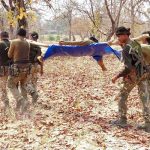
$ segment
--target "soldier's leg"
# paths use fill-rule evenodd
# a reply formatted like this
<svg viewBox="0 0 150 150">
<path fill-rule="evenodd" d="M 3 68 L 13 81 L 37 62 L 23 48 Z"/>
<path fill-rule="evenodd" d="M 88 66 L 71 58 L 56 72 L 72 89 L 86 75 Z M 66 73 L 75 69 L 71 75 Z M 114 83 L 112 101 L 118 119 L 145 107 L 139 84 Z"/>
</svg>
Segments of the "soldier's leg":
<svg viewBox="0 0 150 150">
<path fill-rule="evenodd" d="M 22 75 L 20 82 L 20 87 L 22 96 L 24 97 L 24 101 L 22 107 L 22 112 L 25 112 L 28 108 L 29 105 L 27 104 L 29 104 L 27 96 L 27 87 L 29 80 L 29 75 Z"/>
<path fill-rule="evenodd" d="M 16 110 L 19 110 L 24 100 L 23 96 L 21 94 L 18 89 L 18 84 L 20 79 L 19 78 L 19 77 L 12 76 L 8 76 L 7 85 L 8 88 L 12 94 L 17 103 L 16 106 Z"/>
<path fill-rule="evenodd" d="M 28 93 L 32 96 L 32 102 L 34 105 L 37 101 L 38 97 L 38 93 L 36 89 L 37 89 L 37 74 L 35 66 L 33 64 L 31 71 L 31 73 L 28 79 L 27 89 Z"/>
<path fill-rule="evenodd" d="M 32 69 L 33 67 L 33 69 L 31 73 L 31 82 L 33 87 L 36 92 L 37 90 L 37 82 L 38 78 L 37 73 L 38 73 L 37 69 L 38 69 L 36 65 L 33 65 Z"/>
<path fill-rule="evenodd" d="M 24 86 L 25 85 L 20 82 L 20 90 L 22 95 L 26 100 L 27 98 L 27 90 L 25 89 L 28 89 Z"/>
<path fill-rule="evenodd" d="M 9 107 L 9 100 L 7 90 L 7 77 L 8 79 L 7 75 L 5 78 L 4 76 L 4 79 L 3 88 L 4 86 L 2 94 L 2 98 L 6 107 Z"/>
<path fill-rule="evenodd" d="M 37 85 L 38 76 L 37 73 L 39 72 L 36 71 L 32 76 L 31 82 L 33 86 L 33 87 L 35 90 L 35 92 L 31 94 L 32 98 L 32 103 L 35 104 L 36 103 L 38 98 Z M 37 69 L 37 68 L 36 67 L 36 69 Z"/>
<path fill-rule="evenodd" d="M 144 127 L 145 131 L 150 132 L 150 80 L 145 80 L 141 82 L 140 81 L 139 88 L 139 92 L 140 96 L 143 106 L 143 115 L 145 122 L 145 123 Z"/>
<path fill-rule="evenodd" d="M 117 97 L 116 96 L 116 100 L 118 100 L 118 105 L 119 119 L 115 121 L 112 122 L 112 123 L 123 127 L 124 126 L 126 125 L 127 121 L 127 116 L 126 118 L 127 110 L 127 99 L 129 95 L 129 94 L 134 87 L 134 85 L 129 82 L 125 81 L 123 82 L 123 86 L 120 91 Z"/>
<path fill-rule="evenodd" d="M 9 98 L 8 98 L 6 85 L 7 81 L 7 76 L 3 76 L 5 77 L 1 77 L 0 81 L 1 95 L 1 100 L 3 101 L 4 105 L 4 109 L 8 108 L 9 106 Z"/>
</svg>

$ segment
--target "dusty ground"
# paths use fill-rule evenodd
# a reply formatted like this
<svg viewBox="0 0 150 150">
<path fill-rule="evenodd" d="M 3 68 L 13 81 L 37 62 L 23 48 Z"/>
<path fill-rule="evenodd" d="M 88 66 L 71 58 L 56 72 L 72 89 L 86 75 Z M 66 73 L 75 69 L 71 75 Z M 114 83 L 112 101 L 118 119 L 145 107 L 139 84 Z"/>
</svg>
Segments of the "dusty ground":
<svg viewBox="0 0 150 150">
<path fill-rule="evenodd" d="M 141 106 L 137 93 L 137 89 L 133 90 L 128 100 L 128 107 L 129 105 L 128 115 L 129 127 L 124 129 L 118 127 L 112 126 L 109 122 L 117 117 L 117 103 L 114 99 L 118 92 L 121 85 L 121 80 L 114 85 L 111 83 L 111 79 L 121 68 L 120 62 L 115 58 L 111 56 L 105 57 L 105 61 L 108 71 L 103 74 L 95 61 L 88 57 L 76 58 L 64 57 L 66 58 L 55 58 L 50 60 L 45 63 L 45 74 L 38 80 L 38 88 L 40 96 L 38 103 L 35 107 L 31 107 L 30 118 L 23 118 L 18 120 L 12 115 L 7 117 L 0 113 L 0 150 L 74 150 L 146 150 L 150 150 L 150 134 L 146 133 L 143 131 L 136 130 L 136 125 L 143 122 Z M 11 101 L 13 107 L 14 101 L 12 98 Z"/>
</svg>

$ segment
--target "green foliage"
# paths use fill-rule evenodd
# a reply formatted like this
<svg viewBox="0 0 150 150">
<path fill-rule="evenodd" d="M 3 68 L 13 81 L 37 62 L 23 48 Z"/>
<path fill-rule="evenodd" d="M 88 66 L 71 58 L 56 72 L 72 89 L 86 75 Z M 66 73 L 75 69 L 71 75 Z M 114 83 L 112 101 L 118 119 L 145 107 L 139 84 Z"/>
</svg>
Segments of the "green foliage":
<svg viewBox="0 0 150 150">
<path fill-rule="evenodd" d="M 48 36 L 50 37 L 48 37 L 50 41 L 55 41 L 55 36 L 51 35 Z"/>
<path fill-rule="evenodd" d="M 60 41 L 60 36 L 58 35 L 54 35 L 52 34 L 48 36 L 48 40 L 53 41 Z"/>
<path fill-rule="evenodd" d="M 64 37 L 63 40 L 65 41 L 69 41 L 69 38 L 68 37 Z"/>
<path fill-rule="evenodd" d="M 60 36 L 58 34 L 56 37 L 56 41 L 60 41 Z"/>
</svg>

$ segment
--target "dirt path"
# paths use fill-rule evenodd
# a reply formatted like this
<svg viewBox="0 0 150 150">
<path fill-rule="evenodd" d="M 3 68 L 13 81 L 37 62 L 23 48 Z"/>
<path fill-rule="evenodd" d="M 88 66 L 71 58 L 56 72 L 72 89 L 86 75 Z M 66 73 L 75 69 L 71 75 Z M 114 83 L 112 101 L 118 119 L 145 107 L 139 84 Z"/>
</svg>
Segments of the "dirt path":
<svg viewBox="0 0 150 150">
<path fill-rule="evenodd" d="M 135 125 L 140 122 L 142 122 L 142 113 L 136 89 L 132 92 L 128 102 L 129 108 L 128 113 L 129 127 L 125 129 L 119 128 L 111 125 L 109 121 L 116 118 L 117 114 L 117 103 L 114 99 L 119 91 L 120 82 L 114 85 L 110 82 L 113 75 L 121 69 L 121 63 L 113 57 L 110 56 L 105 58 L 105 62 L 109 71 L 103 74 L 98 65 L 90 57 L 74 58 L 67 57 L 65 58 L 57 58 L 47 61 L 45 65 L 45 75 L 39 79 L 38 87 L 40 96 L 38 103 L 35 107 L 31 107 L 30 118 L 23 118 L 17 121 L 12 115 L 8 117 L 1 115 L 0 122 L 1 120 L 0 129 L 0 150 L 74 150 L 105 150 L 103 149 L 112 150 L 150 150 L 150 134 L 148 134 L 143 131 L 136 130 Z"/>
</svg>

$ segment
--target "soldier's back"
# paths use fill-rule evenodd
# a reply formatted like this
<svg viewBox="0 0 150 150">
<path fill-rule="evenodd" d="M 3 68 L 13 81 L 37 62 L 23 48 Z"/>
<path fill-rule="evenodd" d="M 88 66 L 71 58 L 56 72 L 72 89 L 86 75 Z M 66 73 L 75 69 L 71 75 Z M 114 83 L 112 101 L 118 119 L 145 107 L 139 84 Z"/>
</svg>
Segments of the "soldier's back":
<svg viewBox="0 0 150 150">
<path fill-rule="evenodd" d="M 14 48 L 14 53 L 13 60 L 14 62 L 24 60 L 29 60 L 29 51 L 30 53 L 29 43 L 25 40 L 16 39 L 11 41 L 13 42 L 11 43 Z"/>
</svg>

